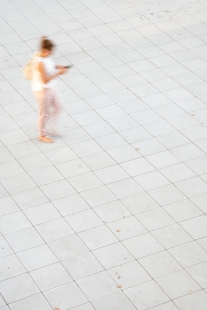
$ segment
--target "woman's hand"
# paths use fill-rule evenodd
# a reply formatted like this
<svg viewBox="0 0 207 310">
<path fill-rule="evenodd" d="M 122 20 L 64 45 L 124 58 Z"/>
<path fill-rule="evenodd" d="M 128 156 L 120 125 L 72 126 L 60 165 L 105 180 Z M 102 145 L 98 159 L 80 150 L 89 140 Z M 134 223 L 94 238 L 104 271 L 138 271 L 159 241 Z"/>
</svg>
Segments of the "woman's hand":
<svg viewBox="0 0 207 310">
<path fill-rule="evenodd" d="M 64 69 L 66 67 L 61 65 L 56 65 L 56 69 Z"/>
<path fill-rule="evenodd" d="M 59 69 L 58 73 L 60 74 L 58 75 L 61 75 L 67 72 L 68 69 L 64 67 L 60 69 Z"/>
</svg>

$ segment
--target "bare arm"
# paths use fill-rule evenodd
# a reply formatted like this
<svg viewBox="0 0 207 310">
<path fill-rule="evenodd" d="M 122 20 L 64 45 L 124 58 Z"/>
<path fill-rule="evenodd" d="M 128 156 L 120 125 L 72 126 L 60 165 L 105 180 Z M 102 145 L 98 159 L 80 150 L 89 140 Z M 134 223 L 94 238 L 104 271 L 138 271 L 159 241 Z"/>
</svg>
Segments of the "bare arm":
<svg viewBox="0 0 207 310">
<path fill-rule="evenodd" d="M 51 80 L 64 73 L 68 70 L 65 69 L 62 69 L 58 70 L 55 74 L 48 77 L 46 76 L 44 66 L 42 62 L 40 62 L 38 66 L 39 71 L 41 75 L 42 79 L 45 84 L 49 82 Z"/>
</svg>

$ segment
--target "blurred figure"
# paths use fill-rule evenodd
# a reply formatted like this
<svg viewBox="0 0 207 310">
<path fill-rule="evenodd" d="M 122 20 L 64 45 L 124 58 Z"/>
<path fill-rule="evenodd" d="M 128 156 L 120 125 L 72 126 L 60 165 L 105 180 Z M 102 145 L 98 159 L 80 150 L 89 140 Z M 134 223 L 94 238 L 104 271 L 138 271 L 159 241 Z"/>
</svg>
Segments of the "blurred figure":
<svg viewBox="0 0 207 310">
<path fill-rule="evenodd" d="M 63 66 L 56 66 L 51 56 L 55 46 L 54 43 L 45 37 L 43 37 L 41 43 L 41 48 L 40 52 L 34 55 L 32 61 L 32 74 L 31 78 L 32 86 L 32 90 L 36 99 L 38 103 L 39 109 L 39 119 L 38 124 L 39 136 L 39 140 L 46 143 L 53 143 L 54 139 L 46 135 L 46 125 L 50 116 L 50 112 L 52 107 L 54 109 L 53 114 L 59 113 L 61 109 L 61 105 L 55 86 L 57 82 L 56 80 L 57 76 L 61 75 L 67 72 L 69 70 Z"/>
</svg>

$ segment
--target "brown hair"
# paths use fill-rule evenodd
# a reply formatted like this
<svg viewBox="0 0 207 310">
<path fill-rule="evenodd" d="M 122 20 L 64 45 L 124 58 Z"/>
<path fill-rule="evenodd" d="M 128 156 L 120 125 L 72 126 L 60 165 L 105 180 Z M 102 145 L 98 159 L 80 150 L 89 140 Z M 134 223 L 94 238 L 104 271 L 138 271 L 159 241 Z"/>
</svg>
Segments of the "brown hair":
<svg viewBox="0 0 207 310">
<path fill-rule="evenodd" d="M 40 45 L 41 49 L 51 50 L 50 51 L 55 47 L 55 44 L 50 40 L 46 37 L 42 37 L 41 43 Z"/>
</svg>

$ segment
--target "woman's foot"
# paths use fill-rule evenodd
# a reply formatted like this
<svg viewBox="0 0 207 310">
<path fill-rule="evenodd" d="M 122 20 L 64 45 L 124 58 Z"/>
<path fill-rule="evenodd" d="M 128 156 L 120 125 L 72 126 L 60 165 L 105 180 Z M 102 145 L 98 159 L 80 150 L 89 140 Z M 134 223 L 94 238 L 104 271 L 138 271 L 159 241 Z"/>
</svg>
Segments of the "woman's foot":
<svg viewBox="0 0 207 310">
<path fill-rule="evenodd" d="M 53 139 L 50 137 L 45 135 L 43 136 L 39 136 L 39 140 L 42 142 L 47 143 L 54 143 L 55 142 L 54 139 Z"/>
</svg>

